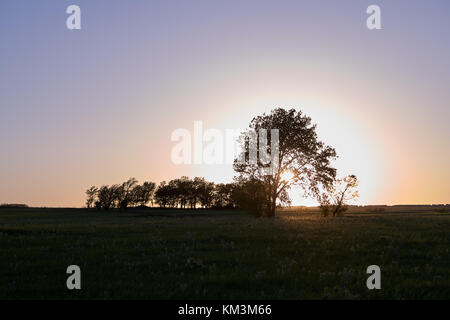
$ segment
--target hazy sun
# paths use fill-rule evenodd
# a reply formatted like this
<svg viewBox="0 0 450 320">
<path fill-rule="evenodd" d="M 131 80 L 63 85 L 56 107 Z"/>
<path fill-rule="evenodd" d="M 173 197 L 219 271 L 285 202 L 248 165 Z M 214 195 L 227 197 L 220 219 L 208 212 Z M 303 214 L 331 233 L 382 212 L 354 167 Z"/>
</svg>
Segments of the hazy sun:
<svg viewBox="0 0 450 320">
<path fill-rule="evenodd" d="M 292 171 L 288 170 L 286 171 L 284 171 L 281 175 L 281 180 L 284 181 L 289 181 L 294 177 L 294 173 Z"/>
</svg>

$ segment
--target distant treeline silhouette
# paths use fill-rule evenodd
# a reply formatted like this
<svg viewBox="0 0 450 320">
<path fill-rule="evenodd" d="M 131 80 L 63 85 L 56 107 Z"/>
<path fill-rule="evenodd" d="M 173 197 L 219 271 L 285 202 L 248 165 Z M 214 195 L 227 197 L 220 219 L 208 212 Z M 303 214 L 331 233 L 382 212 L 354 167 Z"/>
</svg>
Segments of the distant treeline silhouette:
<svg viewBox="0 0 450 320">
<path fill-rule="evenodd" d="M 242 148 L 241 153 L 232 165 L 236 175 L 232 184 L 215 184 L 202 178 L 191 179 L 184 177 L 161 183 L 157 188 L 154 182 L 149 182 L 139 185 L 134 177 L 120 185 L 93 187 L 87 190 L 87 207 L 95 206 L 100 209 L 107 209 L 114 207 L 125 209 L 130 206 L 145 205 L 150 202 L 157 204 L 161 207 L 182 208 L 238 208 L 243 209 L 257 216 L 274 217 L 277 207 L 290 204 L 289 190 L 295 186 L 304 196 L 315 198 L 320 204 L 324 216 L 343 216 L 349 202 L 354 201 L 358 196 L 358 179 L 354 174 L 338 179 L 332 162 L 338 158 L 335 149 L 320 140 L 316 131 L 316 126 L 309 117 L 294 109 L 275 108 L 270 112 L 254 117 L 238 140 Z"/>
<path fill-rule="evenodd" d="M 121 184 L 105 185 L 98 187 L 93 186 L 86 191 L 87 198 L 86 203 L 87 208 L 93 207 L 100 209 L 107 210 L 111 208 L 118 208 L 125 211 L 128 207 L 144 206 L 150 203 L 152 206 L 157 205 L 162 208 L 237 208 L 242 198 L 242 184 L 236 183 L 218 184 L 206 181 L 205 178 L 197 177 L 191 179 L 185 176 L 180 178 L 171 180 L 169 182 L 163 181 L 158 186 L 153 182 L 144 182 L 141 186 L 135 178 L 131 178 Z"/>
<path fill-rule="evenodd" d="M 29 206 L 25 204 L 15 204 L 13 203 L 9 204 L 7 203 L 3 203 L 5 204 L 0 204 L 0 208 L 26 208 Z"/>
</svg>

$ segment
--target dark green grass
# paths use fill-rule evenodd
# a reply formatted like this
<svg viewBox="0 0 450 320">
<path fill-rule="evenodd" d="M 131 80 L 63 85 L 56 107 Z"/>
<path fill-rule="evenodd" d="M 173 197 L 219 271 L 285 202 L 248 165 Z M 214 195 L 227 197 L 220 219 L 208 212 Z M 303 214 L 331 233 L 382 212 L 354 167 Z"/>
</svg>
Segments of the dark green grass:
<svg viewBox="0 0 450 320">
<path fill-rule="evenodd" d="M 352 214 L 342 218 L 321 218 L 318 214 L 284 211 L 274 219 L 257 219 L 240 212 L 226 211 L 151 210 L 122 213 L 89 211 L 78 209 L 0 209 L 0 299 L 241 299 L 450 299 L 450 215 L 441 213 L 402 213 Z M 66 267 L 72 264 L 80 265 L 82 272 L 82 290 L 66 290 Z M 367 290 L 366 285 L 366 267 L 373 264 L 380 265 L 382 273 L 382 290 Z"/>
</svg>

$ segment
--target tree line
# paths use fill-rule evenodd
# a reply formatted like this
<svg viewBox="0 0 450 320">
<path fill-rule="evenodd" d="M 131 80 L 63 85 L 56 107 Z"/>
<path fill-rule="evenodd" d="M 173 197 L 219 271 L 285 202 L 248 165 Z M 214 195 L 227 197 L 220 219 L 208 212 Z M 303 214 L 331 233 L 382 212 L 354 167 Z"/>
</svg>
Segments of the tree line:
<svg viewBox="0 0 450 320">
<path fill-rule="evenodd" d="M 207 181 L 203 178 L 197 177 L 191 179 L 186 176 L 168 181 L 162 181 L 158 186 L 153 182 L 147 181 L 140 185 L 136 178 L 131 178 L 121 184 L 105 185 L 98 188 L 93 186 L 86 191 L 86 207 L 107 210 L 114 208 L 125 210 L 130 207 L 153 205 L 157 205 L 162 208 L 187 208 L 192 209 L 201 208 L 224 209 L 243 209 L 256 216 L 263 216 L 267 192 L 264 184 L 255 179 L 236 179 L 231 183 L 216 183 Z M 319 206 L 324 216 L 340 216 L 347 210 L 349 202 L 358 196 L 357 186 L 358 182 L 356 176 L 352 175 L 342 179 L 338 179 L 326 193 L 321 193 L 318 197 Z M 283 199 L 283 204 L 290 204 L 290 199 Z"/>
<path fill-rule="evenodd" d="M 126 209 L 131 206 L 144 205 L 153 200 L 153 196 L 156 185 L 154 182 L 145 182 L 141 185 L 139 185 L 137 179 L 131 178 L 121 184 L 115 184 L 110 186 L 106 185 L 99 187 L 93 186 L 86 191 L 86 206 L 88 209 L 94 206 L 95 208 L 107 210 L 112 208 Z"/>
<path fill-rule="evenodd" d="M 161 182 L 157 188 L 154 182 L 145 182 L 140 186 L 134 177 L 119 185 L 92 187 L 86 191 L 88 209 L 93 205 L 97 208 L 107 210 L 112 207 L 123 209 L 131 206 L 144 205 L 150 202 L 164 208 L 238 208 L 243 209 L 257 216 L 275 217 L 276 207 L 290 204 L 288 189 L 295 187 L 306 196 L 312 197 L 317 200 L 324 215 L 337 216 L 342 215 L 347 207 L 347 203 L 354 200 L 359 196 L 357 191 L 358 179 L 353 174 L 340 179 L 336 177 L 337 170 L 331 164 L 337 157 L 335 149 L 319 140 L 315 125 L 309 117 L 294 109 L 276 108 L 269 113 L 254 117 L 240 139 L 243 152 L 238 159 L 245 161 L 235 161 L 233 167 L 237 175 L 231 184 L 217 184 L 198 177 L 191 179 L 187 177 Z M 256 145 L 256 159 L 265 159 L 264 153 L 275 152 L 276 166 L 267 174 L 268 168 L 272 168 L 272 164 L 265 161 L 252 161 L 249 145 Z M 275 129 L 279 132 L 272 140 L 272 136 L 266 136 L 268 149 L 264 151 L 264 144 L 258 138 L 255 142 L 249 132 L 257 132 Z M 276 146 L 277 151 L 272 150 L 272 146 Z"/>
<path fill-rule="evenodd" d="M 153 182 L 146 182 L 139 184 L 135 178 L 131 178 L 121 184 L 115 184 L 110 186 L 106 185 L 99 187 L 93 186 L 86 190 L 86 207 L 107 210 L 114 208 L 125 210 L 130 207 L 143 206 L 150 204 L 154 206 L 155 204 L 163 208 L 188 208 L 192 209 L 201 208 L 235 208 L 239 207 L 237 200 L 239 191 L 239 183 L 215 183 L 207 181 L 201 177 L 190 178 L 183 175 L 183 177 L 171 180 L 167 182 L 163 180 L 158 186 Z"/>
</svg>

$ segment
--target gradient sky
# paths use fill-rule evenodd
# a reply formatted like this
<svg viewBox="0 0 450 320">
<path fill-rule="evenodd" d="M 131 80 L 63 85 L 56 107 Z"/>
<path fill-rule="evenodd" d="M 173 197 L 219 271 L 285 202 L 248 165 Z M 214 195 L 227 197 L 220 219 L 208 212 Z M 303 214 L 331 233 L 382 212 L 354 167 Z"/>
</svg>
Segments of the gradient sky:
<svg viewBox="0 0 450 320">
<path fill-rule="evenodd" d="M 382 1 L 378 0 L 314 1 L 206 1 L 44 0 L 40 1 L 0 0 L 0 203 L 25 203 L 38 206 L 83 206 L 85 189 L 92 185 L 120 183 L 129 177 L 157 182 L 185 175 L 199 175 L 215 181 L 231 181 L 233 173 L 231 166 L 185 165 L 177 166 L 171 163 L 170 152 L 175 143 L 170 140 L 171 133 L 178 128 L 193 130 L 193 120 L 202 120 L 206 128 L 245 128 L 252 117 L 276 107 L 294 107 L 303 111 L 318 124 L 319 138 L 336 148 L 340 157 L 336 164 L 340 177 L 354 172 L 360 179 L 360 204 L 385 204 L 450 203 L 450 87 L 450 1 Z M 66 6 L 78 4 L 82 11 L 82 30 L 75 31 L 66 29 Z M 366 9 L 371 3 L 381 6 L 382 30 L 369 31 L 366 27 Z M 294 195 L 295 204 L 309 203 Z"/>
</svg>

